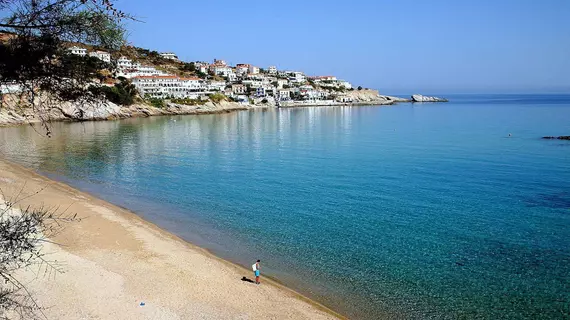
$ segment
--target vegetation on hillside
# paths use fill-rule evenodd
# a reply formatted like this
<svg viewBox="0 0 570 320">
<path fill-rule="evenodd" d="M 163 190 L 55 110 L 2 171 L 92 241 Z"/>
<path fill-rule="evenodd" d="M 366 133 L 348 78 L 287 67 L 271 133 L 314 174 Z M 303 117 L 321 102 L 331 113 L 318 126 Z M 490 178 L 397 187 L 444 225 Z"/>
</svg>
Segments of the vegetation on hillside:
<svg viewBox="0 0 570 320">
<path fill-rule="evenodd" d="M 109 86 L 90 86 L 90 91 L 96 96 L 104 96 L 104 98 L 116 104 L 125 106 L 132 105 L 138 93 L 136 87 L 128 80 L 123 78 L 120 82 L 111 87 Z"/>
<path fill-rule="evenodd" d="M 89 56 L 83 57 L 70 55 L 67 50 L 69 43 L 82 43 L 111 51 L 119 49 L 124 43 L 124 31 L 120 21 L 128 16 L 114 8 L 110 0 L 0 0 L 0 11 L 4 13 L 4 17 L 0 22 L 0 32 L 12 34 L 12 36 L 0 43 L 0 75 L 3 82 L 10 82 L 21 87 L 21 93 L 15 98 L 18 102 L 25 101 L 39 116 L 48 134 L 49 130 L 47 114 L 63 101 L 72 101 L 81 103 L 94 102 L 96 97 L 91 93 L 89 85 L 95 78 L 99 78 L 100 65 Z"/>
<path fill-rule="evenodd" d="M 226 96 L 220 93 L 215 93 L 211 95 L 210 94 L 209 98 L 212 102 L 217 103 L 227 100 Z"/>
<path fill-rule="evenodd" d="M 195 99 L 191 99 L 187 98 L 185 99 L 171 99 L 170 101 L 173 103 L 177 104 L 188 105 L 192 106 L 195 105 L 204 105 L 207 101 L 208 100 Z"/>
</svg>

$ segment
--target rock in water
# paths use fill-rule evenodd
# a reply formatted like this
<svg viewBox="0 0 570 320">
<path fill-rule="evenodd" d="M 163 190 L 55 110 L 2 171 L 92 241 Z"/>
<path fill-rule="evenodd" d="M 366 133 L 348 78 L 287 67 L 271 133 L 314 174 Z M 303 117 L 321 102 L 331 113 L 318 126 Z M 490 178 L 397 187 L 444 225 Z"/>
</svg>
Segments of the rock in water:
<svg viewBox="0 0 570 320">
<path fill-rule="evenodd" d="M 412 95 L 412 101 L 415 102 L 448 102 L 448 100 L 443 98 L 434 97 L 424 96 L 419 94 L 416 94 Z"/>
</svg>

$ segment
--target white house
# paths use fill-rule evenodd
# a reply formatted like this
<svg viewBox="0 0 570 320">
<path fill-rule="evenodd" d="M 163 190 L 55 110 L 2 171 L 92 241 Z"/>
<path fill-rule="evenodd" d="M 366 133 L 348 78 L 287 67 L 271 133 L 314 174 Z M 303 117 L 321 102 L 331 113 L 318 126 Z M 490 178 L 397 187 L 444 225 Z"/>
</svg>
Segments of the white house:
<svg viewBox="0 0 570 320">
<path fill-rule="evenodd" d="M 306 79 L 305 75 L 301 72 L 291 72 L 290 75 L 289 80 L 294 83 L 303 83 L 307 80 Z"/>
<path fill-rule="evenodd" d="M 278 100 L 281 101 L 286 101 L 291 99 L 291 91 L 289 90 L 279 90 L 278 93 Z"/>
<path fill-rule="evenodd" d="M 227 77 L 228 82 L 233 82 L 237 81 L 237 77 L 236 73 L 232 71 L 229 73 L 228 73 L 226 77 Z"/>
<path fill-rule="evenodd" d="M 231 67 L 224 65 L 220 65 L 212 64 L 210 67 L 210 72 L 214 73 L 213 74 L 222 76 L 226 77 L 230 74 L 234 72 L 233 71 Z"/>
<path fill-rule="evenodd" d="M 190 98 L 195 99 L 199 97 L 200 93 L 204 88 L 201 79 L 192 77 L 193 78 L 180 78 L 176 76 L 169 75 L 167 76 L 137 76 L 132 78 L 132 82 L 142 95 L 148 95 L 157 98 L 167 98 L 171 97 L 178 98 Z"/>
<path fill-rule="evenodd" d="M 232 93 L 237 94 L 245 94 L 247 89 L 245 85 L 241 84 L 233 84 L 232 87 Z"/>
<path fill-rule="evenodd" d="M 95 51 L 89 53 L 89 56 L 94 57 L 105 62 L 110 63 L 111 61 L 111 54 L 107 52 L 103 51 Z"/>
<path fill-rule="evenodd" d="M 236 73 L 239 77 L 240 76 L 248 74 L 250 65 L 248 64 L 237 64 L 236 67 Z"/>
<path fill-rule="evenodd" d="M 353 98 L 349 96 L 343 95 L 339 95 L 341 96 L 337 96 L 335 100 L 338 102 L 346 103 L 350 103 L 353 102 Z"/>
<path fill-rule="evenodd" d="M 121 76 L 126 78 L 130 78 L 142 76 L 168 76 L 169 74 L 161 70 L 159 70 L 151 66 L 141 65 L 135 62 L 130 69 L 121 69 L 117 72 L 117 76 Z"/>
<path fill-rule="evenodd" d="M 86 56 L 87 54 L 87 49 L 82 48 L 75 46 L 74 46 L 67 49 L 71 54 L 73 54 L 81 56 Z"/>
<path fill-rule="evenodd" d="M 276 66 L 269 66 L 268 69 L 268 73 L 271 74 L 277 74 L 277 70 Z"/>
<path fill-rule="evenodd" d="M 179 61 L 179 60 L 176 54 L 171 52 L 163 52 L 165 53 L 160 53 L 160 56 L 163 58 L 171 60 Z"/>
<path fill-rule="evenodd" d="M 243 80 L 242 83 L 247 86 L 249 86 L 253 88 L 257 88 L 263 86 L 263 81 L 259 80 L 247 79 L 249 80 Z"/>
<path fill-rule="evenodd" d="M 261 86 L 256 89 L 256 96 L 259 97 L 265 97 L 266 95 L 266 91 L 264 87 L 262 86 Z"/>
<path fill-rule="evenodd" d="M 209 82 L 206 87 L 207 87 L 208 90 L 213 91 L 223 91 L 226 86 L 226 85 L 225 81 L 209 81 Z"/>
<path fill-rule="evenodd" d="M 117 60 L 117 67 L 120 69 L 127 69 L 132 68 L 133 65 L 132 60 L 129 59 L 123 56 Z"/>
<path fill-rule="evenodd" d="M 277 84 L 277 88 L 280 89 L 282 89 L 285 85 L 289 85 L 289 81 L 286 79 L 278 79 L 276 80 Z"/>
<path fill-rule="evenodd" d="M 353 87 L 351 83 L 347 81 L 341 80 L 339 82 L 340 86 L 342 86 L 346 89 L 351 89 Z"/>
<path fill-rule="evenodd" d="M 201 66 L 197 66 L 196 69 L 202 73 L 207 74 L 208 72 L 209 66 L 205 65 L 199 65 Z"/>
<path fill-rule="evenodd" d="M 186 89 L 191 92 L 200 91 L 204 90 L 205 87 L 201 79 L 196 77 L 188 77 L 186 78 L 180 78 L 180 83 L 181 87 Z"/>
<path fill-rule="evenodd" d="M 260 70 L 258 67 L 250 65 L 249 68 L 249 73 L 252 74 L 257 74 L 261 71 Z"/>
</svg>

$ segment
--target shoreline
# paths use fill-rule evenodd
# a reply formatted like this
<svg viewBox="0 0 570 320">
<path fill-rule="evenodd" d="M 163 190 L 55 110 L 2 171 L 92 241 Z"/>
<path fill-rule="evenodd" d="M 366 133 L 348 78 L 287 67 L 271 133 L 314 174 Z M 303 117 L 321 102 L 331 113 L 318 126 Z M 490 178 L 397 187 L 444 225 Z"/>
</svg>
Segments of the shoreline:
<svg viewBox="0 0 570 320">
<path fill-rule="evenodd" d="M 134 104 L 130 106 L 120 106 L 110 103 L 99 105 L 77 105 L 66 103 L 51 111 L 48 122 L 78 122 L 118 120 L 134 118 L 142 118 L 158 116 L 198 115 L 232 113 L 238 111 L 265 110 L 284 108 L 331 107 L 347 106 L 351 107 L 366 106 L 380 106 L 395 105 L 401 102 L 410 102 L 410 100 L 391 96 L 378 96 L 382 99 L 363 99 L 350 102 L 338 102 L 334 103 L 326 102 L 321 103 L 293 102 L 280 106 L 274 105 L 254 105 L 223 101 L 217 104 L 209 102 L 203 105 L 184 105 L 169 103 L 164 109 L 145 104 Z M 40 119 L 33 117 L 34 112 L 26 109 L 19 109 L 13 106 L 7 105 L 0 112 L 0 127 L 7 127 L 40 123 Z M 76 115 L 82 114 L 81 119 Z"/>
<path fill-rule="evenodd" d="M 287 287 L 276 280 L 264 276 L 260 287 L 242 281 L 241 276 L 251 277 L 250 270 L 215 255 L 208 250 L 195 245 L 145 220 L 132 211 L 112 204 L 58 181 L 52 180 L 16 163 L 0 158 L 0 187 L 6 199 L 22 190 L 21 197 L 31 194 L 44 187 L 43 191 L 19 203 L 19 207 L 37 206 L 69 208 L 68 212 L 76 213 L 84 220 L 68 224 L 63 231 L 49 240 L 62 245 L 45 244 L 44 249 L 64 264 L 65 273 L 72 273 L 74 277 L 63 274 L 52 279 L 38 278 L 33 270 L 26 270 L 19 275 L 24 278 L 40 304 L 52 306 L 44 312 L 54 318 L 64 318 L 81 310 L 90 310 L 90 316 L 97 316 L 103 319 L 113 319 L 117 317 L 108 313 L 115 310 L 121 319 L 155 318 L 161 316 L 174 319 L 194 317 L 234 318 L 239 316 L 264 317 L 283 319 L 347 319 L 335 311 Z M 122 277 L 120 289 L 126 284 L 128 288 L 135 287 L 146 281 L 131 277 L 145 270 L 156 271 L 153 265 L 161 265 L 161 286 L 145 283 L 145 288 L 156 291 L 166 290 L 162 295 L 145 297 L 146 304 L 153 306 L 145 309 L 133 303 L 125 306 L 112 296 L 118 292 L 104 290 L 100 292 L 90 287 L 81 286 L 81 282 L 97 287 L 96 283 L 102 283 L 109 287 L 110 278 Z M 93 274 L 85 274 L 86 269 L 104 269 L 98 272 L 112 271 L 112 275 L 92 280 Z M 97 301 L 102 298 L 116 302 L 112 307 L 96 308 Z M 210 285 L 213 280 L 222 283 L 218 291 Z M 187 264 L 168 264 L 173 260 L 183 259 Z M 166 307 L 157 303 L 158 308 L 153 308 L 155 301 L 165 300 Z M 204 276 L 203 264 L 213 268 Z M 163 296 L 170 293 L 173 286 L 179 289 L 170 297 Z M 199 301 L 188 301 L 188 296 L 197 296 Z M 180 286 L 180 282 L 186 282 L 195 286 Z M 129 260 L 127 264 L 112 259 Z M 153 315 L 143 313 L 152 309 Z M 82 297 L 77 302 L 72 297 Z M 186 304 L 192 304 L 190 312 Z M 192 265 L 201 265 L 197 269 Z"/>
</svg>

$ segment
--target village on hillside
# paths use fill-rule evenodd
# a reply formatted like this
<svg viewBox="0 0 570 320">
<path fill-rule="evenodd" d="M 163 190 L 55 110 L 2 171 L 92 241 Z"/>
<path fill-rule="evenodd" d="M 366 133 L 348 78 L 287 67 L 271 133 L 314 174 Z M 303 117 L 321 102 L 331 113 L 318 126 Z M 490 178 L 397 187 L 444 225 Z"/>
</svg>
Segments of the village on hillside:
<svg viewBox="0 0 570 320">
<path fill-rule="evenodd" d="M 134 59 L 119 55 L 115 60 L 110 53 L 96 50 L 90 52 L 86 49 L 78 46 L 68 48 L 69 54 L 94 57 L 113 65 L 112 75 L 114 79 L 129 79 L 144 99 L 171 99 L 193 101 L 204 101 L 209 99 L 214 95 L 222 95 L 232 101 L 247 104 L 270 104 L 277 105 L 295 102 L 324 102 L 351 103 L 353 98 L 347 92 L 355 90 L 349 82 L 338 79 L 334 76 L 307 76 L 303 72 L 280 70 L 274 66 L 261 68 L 251 64 L 241 63 L 234 66 L 229 65 L 223 60 L 214 59 L 213 63 L 199 61 L 189 62 L 183 62 L 173 53 L 154 53 L 155 57 L 154 61 L 162 61 L 159 65 L 137 61 L 137 57 L 151 56 L 153 52 L 138 48 L 137 55 Z"/>
</svg>

